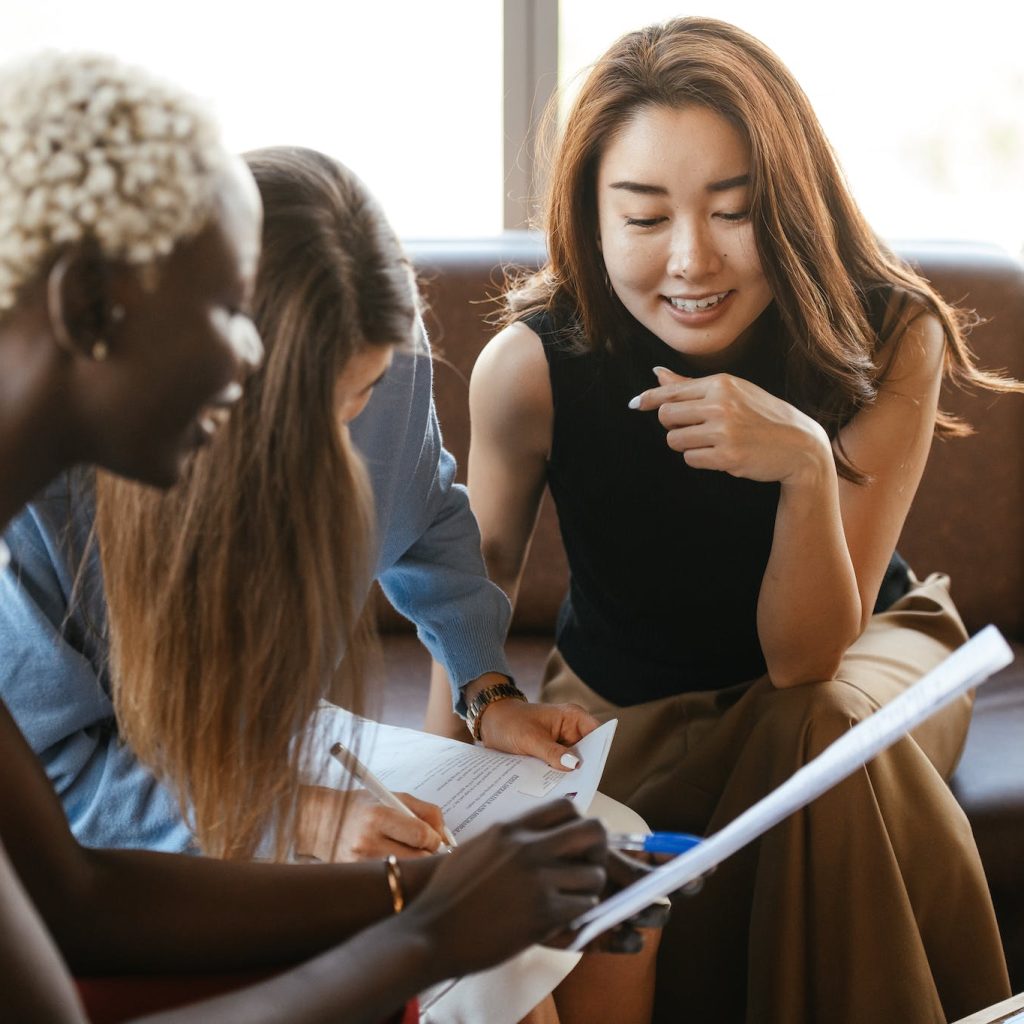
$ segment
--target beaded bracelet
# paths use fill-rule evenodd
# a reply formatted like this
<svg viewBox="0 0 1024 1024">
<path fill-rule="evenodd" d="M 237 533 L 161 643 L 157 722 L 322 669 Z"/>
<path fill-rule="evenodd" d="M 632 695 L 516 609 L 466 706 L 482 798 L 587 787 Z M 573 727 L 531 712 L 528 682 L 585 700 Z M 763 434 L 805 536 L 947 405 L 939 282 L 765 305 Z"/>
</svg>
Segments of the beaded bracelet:
<svg viewBox="0 0 1024 1024">
<path fill-rule="evenodd" d="M 394 914 L 400 913 L 404 908 L 406 902 L 402 884 L 402 875 L 400 865 L 396 856 L 392 854 L 385 859 L 385 867 L 386 877 L 391 896 Z"/>
</svg>

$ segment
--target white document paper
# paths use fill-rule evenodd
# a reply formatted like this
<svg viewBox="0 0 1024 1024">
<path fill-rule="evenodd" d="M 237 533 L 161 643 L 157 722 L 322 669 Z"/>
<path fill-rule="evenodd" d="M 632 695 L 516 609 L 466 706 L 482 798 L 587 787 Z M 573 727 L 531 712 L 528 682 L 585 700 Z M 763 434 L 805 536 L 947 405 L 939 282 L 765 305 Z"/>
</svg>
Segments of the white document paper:
<svg viewBox="0 0 1024 1024">
<path fill-rule="evenodd" d="M 995 626 L 987 626 L 909 689 L 856 726 L 796 772 L 790 779 L 699 845 L 672 860 L 578 918 L 572 926 L 581 930 L 570 948 L 580 949 L 594 938 L 651 904 L 657 897 L 666 896 L 699 877 L 794 812 L 807 805 L 959 695 L 978 684 L 1013 661 L 1013 653 Z"/>
<path fill-rule="evenodd" d="M 584 812 L 597 791 L 617 722 L 608 721 L 571 748 L 581 764 L 570 772 L 556 771 L 534 757 L 508 754 L 405 728 L 388 726 L 359 718 L 339 708 L 326 705 L 318 712 L 312 749 L 317 784 L 341 788 L 355 787 L 344 768 L 329 755 L 330 746 L 338 740 L 357 755 L 389 790 L 408 793 L 441 807 L 446 824 L 459 842 L 485 831 L 490 825 L 536 808 L 544 801 L 567 796 Z"/>
</svg>

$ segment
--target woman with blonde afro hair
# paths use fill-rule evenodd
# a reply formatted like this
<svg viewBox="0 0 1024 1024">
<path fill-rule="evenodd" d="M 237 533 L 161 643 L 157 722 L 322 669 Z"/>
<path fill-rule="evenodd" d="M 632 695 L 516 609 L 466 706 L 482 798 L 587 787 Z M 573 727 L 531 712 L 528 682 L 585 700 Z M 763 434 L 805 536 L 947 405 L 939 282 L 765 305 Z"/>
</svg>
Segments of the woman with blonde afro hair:
<svg viewBox="0 0 1024 1024">
<path fill-rule="evenodd" d="M 54 475 L 82 461 L 161 487 L 175 482 L 197 447 L 212 442 L 262 352 L 248 315 L 260 246 L 261 204 L 252 178 L 242 162 L 225 153 L 186 97 L 104 57 L 50 56 L 0 70 L 0 198 L 6 242 L 0 278 L 0 525 Z M 559 930 L 596 900 L 605 883 L 605 836 L 598 822 L 580 820 L 568 804 L 558 802 L 464 844 L 451 856 L 343 865 L 239 864 L 141 851 L 89 849 L 76 843 L 50 784 L 9 713 L 0 704 L 0 767 L 6 791 L 0 807 L 0 980 L 5 1018 L 27 1022 L 85 1022 L 68 970 L 91 975 L 267 970 L 317 956 L 303 967 L 241 993 L 160 1016 L 165 1021 L 378 1021 L 435 981 L 488 967 Z"/>
</svg>

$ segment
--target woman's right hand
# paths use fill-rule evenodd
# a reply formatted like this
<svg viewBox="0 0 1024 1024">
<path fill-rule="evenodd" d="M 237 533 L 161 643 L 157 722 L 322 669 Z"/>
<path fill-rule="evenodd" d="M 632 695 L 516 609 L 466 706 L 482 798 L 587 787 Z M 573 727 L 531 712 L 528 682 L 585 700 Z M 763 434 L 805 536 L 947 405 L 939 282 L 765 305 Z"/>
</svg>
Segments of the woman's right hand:
<svg viewBox="0 0 1024 1024">
<path fill-rule="evenodd" d="M 393 854 L 400 858 L 423 857 L 436 852 L 444 843 L 444 822 L 441 810 L 437 805 L 419 799 L 407 793 L 396 794 L 416 817 L 406 815 L 383 804 L 364 790 L 345 791 L 319 786 L 304 786 L 300 792 L 299 811 L 296 835 L 296 852 L 301 856 L 333 863 L 378 859 Z"/>
<path fill-rule="evenodd" d="M 426 886 L 411 902 L 402 914 L 430 940 L 440 963 L 439 977 L 451 977 L 490 967 L 565 928 L 572 920 L 596 904 L 605 885 L 606 833 L 597 819 L 581 819 L 570 801 L 559 800 L 505 823 L 501 823 L 455 849 L 440 862 Z"/>
<path fill-rule="evenodd" d="M 835 466 L 831 444 L 822 426 L 793 405 L 745 379 L 724 372 L 700 378 L 686 378 L 662 367 L 654 368 L 659 385 L 636 396 L 630 407 L 642 412 L 657 410 L 658 419 L 666 431 L 667 446 L 680 453 L 691 468 L 723 471 L 735 477 L 764 482 L 786 482 L 820 478 L 822 466 L 827 470 Z"/>
</svg>

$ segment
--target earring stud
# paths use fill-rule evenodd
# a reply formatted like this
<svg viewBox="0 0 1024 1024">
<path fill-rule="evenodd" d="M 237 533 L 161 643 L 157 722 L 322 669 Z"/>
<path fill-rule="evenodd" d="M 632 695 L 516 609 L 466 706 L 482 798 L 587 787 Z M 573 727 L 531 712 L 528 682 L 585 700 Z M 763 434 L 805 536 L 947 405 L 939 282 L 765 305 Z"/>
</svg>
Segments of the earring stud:
<svg viewBox="0 0 1024 1024">
<path fill-rule="evenodd" d="M 125 317 L 125 309 L 123 305 L 118 304 L 111 306 L 109 313 L 110 321 L 115 324 L 120 323 Z"/>
<path fill-rule="evenodd" d="M 97 340 L 92 346 L 90 352 L 91 357 L 94 361 L 99 362 L 105 361 L 108 355 L 109 351 L 107 343 L 102 340 Z"/>
</svg>

